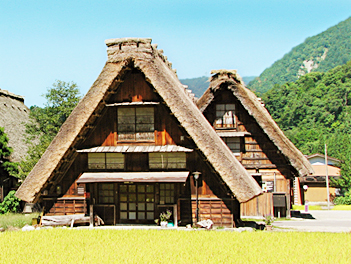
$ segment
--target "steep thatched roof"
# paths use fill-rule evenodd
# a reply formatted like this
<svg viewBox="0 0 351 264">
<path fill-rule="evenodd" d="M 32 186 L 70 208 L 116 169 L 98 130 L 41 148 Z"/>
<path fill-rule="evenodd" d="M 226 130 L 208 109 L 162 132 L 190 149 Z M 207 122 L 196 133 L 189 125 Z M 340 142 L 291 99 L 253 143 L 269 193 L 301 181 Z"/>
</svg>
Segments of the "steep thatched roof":
<svg viewBox="0 0 351 264">
<path fill-rule="evenodd" d="M 10 157 L 11 161 L 18 162 L 22 160 L 26 155 L 28 148 L 24 141 L 25 139 L 25 124 L 29 122 L 29 110 L 24 104 L 24 98 L 21 96 L 19 96 L 5 90 L 0 89 L 0 127 L 4 127 L 5 132 L 9 139 L 9 146 L 13 148 L 13 153 Z"/>
<path fill-rule="evenodd" d="M 108 59 L 100 75 L 86 95 L 77 106 L 61 128 L 58 134 L 54 139 L 42 157 L 17 191 L 16 196 L 26 201 L 38 201 L 41 191 L 55 175 L 55 173 L 59 173 L 65 162 L 69 163 L 72 158 L 83 135 L 87 134 L 89 129 L 105 106 L 105 102 L 113 92 L 117 90 L 123 81 L 125 72 L 133 68 L 140 70 L 145 76 L 147 82 L 151 84 L 192 139 L 198 148 L 207 159 L 214 169 L 232 191 L 240 203 L 244 202 L 262 193 L 259 186 L 232 154 L 229 149 L 218 136 L 196 106 L 178 79 L 176 73 L 172 70 L 171 65 L 163 54 L 163 50 L 157 50 L 157 45 L 151 45 L 151 39 L 124 38 L 106 40 Z"/>
<path fill-rule="evenodd" d="M 214 99 L 214 93 L 223 85 L 225 85 L 241 103 L 247 111 L 256 121 L 270 139 L 277 147 L 295 169 L 296 169 L 300 176 L 308 175 L 313 173 L 313 169 L 306 158 L 284 134 L 272 118 L 269 113 L 256 96 L 255 94 L 245 87 L 241 77 L 237 74 L 236 70 L 217 70 L 210 73 L 214 74 L 211 78 L 209 87 L 197 102 L 197 105 L 202 113 Z"/>
</svg>

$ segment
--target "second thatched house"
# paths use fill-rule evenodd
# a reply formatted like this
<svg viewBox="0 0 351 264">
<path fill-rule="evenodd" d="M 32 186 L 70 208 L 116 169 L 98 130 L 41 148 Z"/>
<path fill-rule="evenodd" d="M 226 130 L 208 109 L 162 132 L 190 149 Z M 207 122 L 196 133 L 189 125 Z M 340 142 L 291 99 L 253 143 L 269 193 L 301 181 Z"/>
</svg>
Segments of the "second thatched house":
<svg viewBox="0 0 351 264">
<path fill-rule="evenodd" d="M 292 193 L 293 181 L 295 177 L 310 175 L 314 171 L 306 158 L 282 132 L 255 94 L 245 87 L 241 78 L 234 69 L 213 71 L 209 87 L 197 102 L 198 107 L 213 127 L 216 132 L 229 147 L 238 161 L 242 164 L 249 174 L 253 176 L 261 186 L 265 193 L 251 201 L 241 204 L 241 214 L 245 216 L 273 214 L 284 216 L 289 215 L 290 204 L 292 203 Z"/>
<path fill-rule="evenodd" d="M 244 167 L 235 157 L 209 124 L 178 79 L 169 62 L 156 45 L 151 45 L 151 39 L 128 38 L 107 40 L 108 60 L 99 77 L 66 121 L 42 157 L 16 193 L 17 197 L 29 202 L 38 202 L 45 206 L 45 214 L 61 214 L 84 213 L 97 214 L 108 224 L 150 224 L 168 209 L 172 211 L 174 224 L 186 225 L 205 219 L 212 219 L 215 225 L 228 226 L 236 226 L 240 216 L 240 203 L 245 202 L 261 194 L 261 188 Z"/>
<path fill-rule="evenodd" d="M 10 147 L 13 149 L 13 154 L 8 158 L 13 162 L 18 162 L 22 160 L 25 156 L 27 152 L 28 148 L 25 142 L 25 126 L 29 121 L 29 110 L 24 104 L 24 97 L 14 94 L 6 90 L 0 89 L 0 127 L 3 127 L 6 134 L 9 140 L 8 145 Z M 8 192 L 16 188 L 17 186 L 17 178 L 8 175 L 7 171 L 0 171 L 0 202 L 2 202 L 4 197 L 8 194 Z"/>
</svg>

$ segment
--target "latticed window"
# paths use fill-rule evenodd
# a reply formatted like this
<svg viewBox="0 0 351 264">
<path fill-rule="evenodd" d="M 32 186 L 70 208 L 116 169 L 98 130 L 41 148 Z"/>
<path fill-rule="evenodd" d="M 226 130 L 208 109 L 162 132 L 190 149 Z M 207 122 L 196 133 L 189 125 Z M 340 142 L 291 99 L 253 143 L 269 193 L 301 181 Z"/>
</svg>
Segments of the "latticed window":
<svg viewBox="0 0 351 264">
<path fill-rule="evenodd" d="M 230 150 L 234 153 L 239 153 L 241 152 L 241 148 L 240 139 L 239 137 L 228 137 L 226 138 L 222 138 L 225 143 L 226 143 Z"/>
<path fill-rule="evenodd" d="M 186 153 L 182 152 L 168 153 L 162 153 L 159 152 L 155 153 L 149 153 L 149 168 L 152 169 L 181 169 L 186 168 Z"/>
<path fill-rule="evenodd" d="M 154 132 L 154 107 L 119 107 L 118 110 L 118 141 L 149 141 L 155 139 Z"/>
<path fill-rule="evenodd" d="M 98 185 L 99 197 L 99 203 L 104 204 L 113 204 L 114 202 L 114 184 L 112 183 L 101 183 Z"/>
<path fill-rule="evenodd" d="M 88 168 L 93 170 L 98 169 L 123 169 L 124 167 L 124 155 L 121 153 L 88 153 Z"/>
<path fill-rule="evenodd" d="M 174 184 L 172 183 L 161 183 L 160 186 L 160 204 L 174 204 Z"/>
<path fill-rule="evenodd" d="M 217 104 L 216 107 L 216 119 L 214 125 L 215 128 L 231 128 L 235 127 L 235 104 Z"/>
</svg>

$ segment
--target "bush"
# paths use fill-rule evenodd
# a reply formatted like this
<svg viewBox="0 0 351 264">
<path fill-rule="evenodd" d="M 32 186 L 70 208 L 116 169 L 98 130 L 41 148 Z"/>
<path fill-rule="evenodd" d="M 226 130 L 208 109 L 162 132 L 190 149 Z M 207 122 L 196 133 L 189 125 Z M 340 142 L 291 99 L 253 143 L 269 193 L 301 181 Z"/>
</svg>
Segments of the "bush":
<svg viewBox="0 0 351 264">
<path fill-rule="evenodd" d="M 348 196 L 340 197 L 336 197 L 333 201 L 334 204 L 337 205 L 351 205 L 351 196 L 347 195 Z"/>
<path fill-rule="evenodd" d="M 0 214 L 4 214 L 12 212 L 15 213 L 20 211 L 20 201 L 22 201 L 15 196 L 15 191 L 10 191 L 6 197 L 5 196 L 4 200 L 0 205 Z"/>
</svg>

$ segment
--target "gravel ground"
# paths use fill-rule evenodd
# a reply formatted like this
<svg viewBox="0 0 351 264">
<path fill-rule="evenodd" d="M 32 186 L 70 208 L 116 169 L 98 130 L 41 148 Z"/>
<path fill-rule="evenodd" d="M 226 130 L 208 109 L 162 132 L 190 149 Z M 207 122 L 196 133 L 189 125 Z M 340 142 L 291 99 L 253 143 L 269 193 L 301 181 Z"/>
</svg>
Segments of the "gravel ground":
<svg viewBox="0 0 351 264">
<path fill-rule="evenodd" d="M 317 210 L 315 211 L 310 211 L 307 213 L 301 210 L 301 218 L 297 218 L 293 217 L 291 220 L 283 221 L 274 221 L 273 225 L 276 231 L 290 231 L 325 232 L 351 232 L 351 211 L 321 210 Z"/>
</svg>

